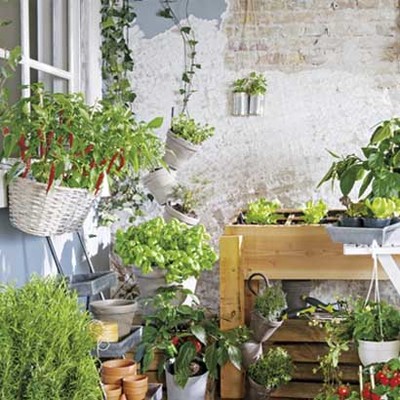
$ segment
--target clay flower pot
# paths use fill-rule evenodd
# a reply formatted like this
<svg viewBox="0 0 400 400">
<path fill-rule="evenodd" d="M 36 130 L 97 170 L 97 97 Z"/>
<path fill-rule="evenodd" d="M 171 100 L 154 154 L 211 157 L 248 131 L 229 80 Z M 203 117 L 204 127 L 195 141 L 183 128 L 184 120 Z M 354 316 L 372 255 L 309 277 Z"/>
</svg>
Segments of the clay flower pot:
<svg viewBox="0 0 400 400">
<path fill-rule="evenodd" d="M 124 393 L 128 400 L 144 400 L 148 389 L 148 377 L 145 375 L 136 375 L 134 376 L 130 376 L 123 379 L 123 389 Z"/>
<path fill-rule="evenodd" d="M 120 385 L 114 384 L 107 384 L 105 385 L 104 386 L 104 391 L 106 396 L 106 400 L 120 400 L 121 395 L 122 393 L 122 389 Z"/>
<path fill-rule="evenodd" d="M 137 373 L 137 364 L 132 360 L 122 359 L 113 360 L 107 361 L 102 364 L 101 371 L 101 378 L 103 383 L 108 384 L 116 384 L 121 385 L 123 378 Z"/>
</svg>

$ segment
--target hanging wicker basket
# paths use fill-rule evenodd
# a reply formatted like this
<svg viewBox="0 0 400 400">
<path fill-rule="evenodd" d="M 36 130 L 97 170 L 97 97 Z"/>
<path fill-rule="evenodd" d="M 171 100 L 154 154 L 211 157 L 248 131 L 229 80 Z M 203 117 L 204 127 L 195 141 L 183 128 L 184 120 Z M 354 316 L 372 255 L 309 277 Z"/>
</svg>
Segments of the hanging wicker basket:
<svg viewBox="0 0 400 400">
<path fill-rule="evenodd" d="M 58 235 L 79 230 L 82 226 L 96 198 L 94 194 L 85 189 L 78 189 L 55 186 L 47 193 L 47 185 L 27 179 L 20 178 L 16 178 L 9 185 L 10 221 L 13 226 L 26 233 L 38 236 L 45 236 Z"/>
</svg>

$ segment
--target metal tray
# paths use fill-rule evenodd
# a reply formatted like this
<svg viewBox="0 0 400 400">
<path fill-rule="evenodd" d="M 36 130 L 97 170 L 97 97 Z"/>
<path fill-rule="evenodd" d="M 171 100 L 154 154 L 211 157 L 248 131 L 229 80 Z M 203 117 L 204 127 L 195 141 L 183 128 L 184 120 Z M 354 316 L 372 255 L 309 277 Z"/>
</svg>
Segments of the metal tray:
<svg viewBox="0 0 400 400">
<path fill-rule="evenodd" d="M 105 272 L 100 272 L 92 274 L 80 274 L 67 276 L 67 280 L 69 284 L 70 289 L 76 291 L 80 297 L 88 296 L 92 296 L 101 292 L 104 290 L 114 286 L 117 284 L 117 276 L 116 272 L 110 271 Z"/>
<path fill-rule="evenodd" d="M 162 390 L 163 386 L 164 385 L 160 384 L 149 383 L 149 386 L 148 391 L 146 395 L 146 400 L 162 400 L 163 396 L 163 392 Z"/>
<path fill-rule="evenodd" d="M 343 227 L 336 224 L 325 226 L 333 242 L 346 244 L 367 245 L 371 245 L 374 240 L 381 246 L 400 245 L 400 222 L 388 226 L 384 228 L 374 228 L 352 227 Z"/>
<path fill-rule="evenodd" d="M 92 354 L 100 358 L 118 358 L 122 357 L 141 341 L 142 335 L 142 326 L 133 326 L 130 334 L 118 342 L 114 343 L 110 343 L 102 342 L 99 344 L 98 348 L 93 350 Z"/>
</svg>

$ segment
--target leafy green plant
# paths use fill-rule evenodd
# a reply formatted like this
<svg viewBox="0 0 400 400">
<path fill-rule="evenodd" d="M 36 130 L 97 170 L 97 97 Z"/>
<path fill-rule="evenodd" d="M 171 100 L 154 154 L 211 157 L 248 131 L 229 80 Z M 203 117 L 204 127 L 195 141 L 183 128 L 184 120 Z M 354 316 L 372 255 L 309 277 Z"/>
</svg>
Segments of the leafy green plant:
<svg viewBox="0 0 400 400">
<path fill-rule="evenodd" d="M 91 350 L 97 345 L 90 329 L 90 319 L 87 313 L 79 309 L 77 296 L 69 292 L 65 282 L 52 278 L 42 279 L 34 276 L 26 285 L 20 288 L 2 285 L 0 289 L 0 344 L 1 348 L 0 367 L 0 399 L 25 399 L 96 400 L 102 399 L 99 378 L 94 359 L 90 355 Z"/>
<path fill-rule="evenodd" d="M 115 250 L 126 265 L 133 265 L 141 269 L 144 274 L 150 273 L 155 267 L 166 271 L 166 283 L 176 282 L 180 283 L 192 276 L 198 277 L 201 271 L 212 269 L 217 257 L 209 242 L 210 238 L 203 225 L 191 227 L 174 219 L 167 223 L 162 218 L 158 217 L 137 226 L 131 226 L 126 231 L 118 230 L 116 234 Z"/>
<path fill-rule="evenodd" d="M 172 119 L 172 124 L 171 129 L 174 134 L 179 137 L 186 140 L 191 143 L 197 145 L 202 143 L 206 140 L 214 135 L 214 128 L 208 125 L 209 124 L 201 125 L 200 123 L 196 123 L 194 119 L 190 118 L 184 114 L 180 114 Z"/>
<path fill-rule="evenodd" d="M 141 362 L 144 372 L 148 369 L 154 358 L 155 350 L 161 351 L 163 356 L 159 365 L 159 371 L 162 371 L 167 360 L 174 359 L 174 373 L 177 384 L 184 387 L 188 379 L 196 370 L 199 363 L 204 363 L 212 378 L 216 379 L 218 375 L 218 368 L 231 361 L 234 366 L 240 369 L 241 365 L 241 356 L 240 345 L 250 338 L 247 329 L 241 327 L 225 332 L 221 331 L 217 320 L 207 314 L 207 311 L 194 301 L 193 306 L 185 305 L 176 306 L 170 302 L 175 298 L 176 294 L 174 290 L 156 295 L 151 303 L 155 311 L 146 318 L 146 324 L 143 330 L 142 342 L 138 345 L 135 356 L 136 360 Z"/>
<path fill-rule="evenodd" d="M 281 287 L 277 285 L 275 285 L 266 288 L 264 292 L 256 297 L 254 308 L 256 312 L 257 311 L 265 318 L 269 320 L 276 320 L 280 319 L 283 311 L 287 308 L 286 297 L 284 292 Z"/>
<path fill-rule="evenodd" d="M 379 197 L 377 197 L 371 200 L 369 198 L 365 202 L 365 206 L 370 212 L 374 218 L 381 219 L 385 219 L 393 217 L 395 214 L 397 207 L 396 203 L 392 199 L 388 199 Z"/>
<path fill-rule="evenodd" d="M 255 72 L 251 72 L 248 78 L 247 89 L 247 93 L 250 95 L 264 95 L 267 91 L 267 83 L 266 79 L 264 75 L 260 73 L 258 74 Z"/>
<path fill-rule="evenodd" d="M 292 360 L 288 353 L 283 348 L 275 347 L 276 348 L 271 348 L 254 363 L 249 366 L 247 373 L 250 378 L 255 382 L 269 389 L 274 389 L 288 382 L 292 379 L 293 369 L 293 365 Z"/>
<path fill-rule="evenodd" d="M 321 200 L 319 200 L 315 202 L 312 200 L 307 201 L 304 208 L 303 207 L 304 218 L 304 222 L 307 224 L 318 224 L 326 215 L 328 211 L 328 207 L 324 201 L 320 199 Z"/>
<path fill-rule="evenodd" d="M 177 185 L 174 189 L 171 197 L 172 201 L 179 205 L 181 212 L 187 215 L 191 214 L 196 215 L 195 209 L 199 203 L 199 190 L 192 190 L 185 186 L 181 185 Z"/>
<path fill-rule="evenodd" d="M 346 205 L 346 215 L 351 218 L 354 218 L 366 216 L 369 213 L 365 204 L 365 201 L 362 200 L 356 203 L 350 202 Z"/>
<path fill-rule="evenodd" d="M 275 224 L 280 216 L 276 211 L 280 208 L 280 203 L 277 201 L 270 201 L 264 198 L 262 198 L 248 203 L 244 216 L 245 222 L 248 224 L 258 224 L 262 225 Z"/>
<path fill-rule="evenodd" d="M 236 93 L 247 93 L 248 83 L 248 78 L 240 78 L 236 80 L 235 80 L 233 84 L 233 92 Z"/>
</svg>

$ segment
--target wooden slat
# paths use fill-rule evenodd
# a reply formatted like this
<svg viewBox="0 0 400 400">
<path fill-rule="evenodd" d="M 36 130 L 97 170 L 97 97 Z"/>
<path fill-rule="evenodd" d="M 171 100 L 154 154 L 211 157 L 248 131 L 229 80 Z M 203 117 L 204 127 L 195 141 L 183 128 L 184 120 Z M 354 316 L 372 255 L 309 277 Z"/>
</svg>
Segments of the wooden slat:
<svg viewBox="0 0 400 400">
<path fill-rule="evenodd" d="M 279 328 L 269 340 L 273 342 L 318 342 L 325 343 L 325 333 L 323 328 L 319 328 L 314 326 L 310 326 L 310 320 L 293 319 L 285 320 L 281 328 Z"/>
<path fill-rule="evenodd" d="M 321 371 L 317 370 L 314 374 L 314 369 L 318 369 L 319 363 L 296 363 L 293 378 L 294 381 L 316 381 L 323 382 L 323 377 Z M 340 365 L 340 370 L 342 373 L 342 378 L 344 382 L 358 382 L 358 365 Z"/>
</svg>

